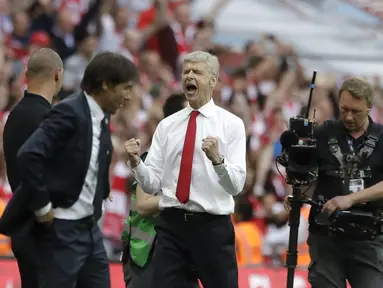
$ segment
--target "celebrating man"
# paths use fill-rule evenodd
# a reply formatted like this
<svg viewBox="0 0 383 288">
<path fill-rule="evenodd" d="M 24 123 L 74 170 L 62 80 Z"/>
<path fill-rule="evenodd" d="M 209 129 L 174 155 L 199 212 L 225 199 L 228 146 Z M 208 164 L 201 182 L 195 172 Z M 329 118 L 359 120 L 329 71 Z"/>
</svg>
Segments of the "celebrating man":
<svg viewBox="0 0 383 288">
<path fill-rule="evenodd" d="M 205 288 L 238 288 L 238 273 L 234 245 L 234 229 L 229 214 L 233 212 L 234 206 L 233 197 L 242 191 L 246 176 L 246 136 L 243 121 L 231 113 L 215 105 L 212 99 L 212 92 L 218 80 L 219 64 L 217 57 L 205 52 L 197 51 L 187 55 L 184 59 L 182 78 L 183 87 L 189 106 L 161 121 L 155 131 L 150 149 L 145 164 L 140 158 L 140 139 L 130 139 L 125 145 L 131 167 L 137 181 L 146 193 L 154 194 L 160 191 L 164 192 L 159 204 L 161 211 L 156 228 L 158 234 L 153 264 L 155 268 L 151 288 L 180 288 L 185 281 L 188 262 L 192 262 L 199 278 Z"/>
</svg>

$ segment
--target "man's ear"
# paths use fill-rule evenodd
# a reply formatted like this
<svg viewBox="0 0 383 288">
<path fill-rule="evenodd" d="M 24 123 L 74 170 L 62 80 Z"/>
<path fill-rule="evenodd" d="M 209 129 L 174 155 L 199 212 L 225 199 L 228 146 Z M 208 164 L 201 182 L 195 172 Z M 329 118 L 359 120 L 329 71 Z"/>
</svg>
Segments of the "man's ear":
<svg viewBox="0 0 383 288">
<path fill-rule="evenodd" d="M 213 88 L 215 87 L 217 82 L 217 78 L 215 77 L 214 77 L 209 81 L 209 85 L 212 89 Z"/>
<path fill-rule="evenodd" d="M 109 88 L 106 82 L 104 81 L 103 81 L 101 86 L 104 91 L 108 91 Z"/>
<path fill-rule="evenodd" d="M 58 82 L 60 79 L 61 69 L 57 69 L 55 72 L 54 77 L 56 82 Z"/>
</svg>

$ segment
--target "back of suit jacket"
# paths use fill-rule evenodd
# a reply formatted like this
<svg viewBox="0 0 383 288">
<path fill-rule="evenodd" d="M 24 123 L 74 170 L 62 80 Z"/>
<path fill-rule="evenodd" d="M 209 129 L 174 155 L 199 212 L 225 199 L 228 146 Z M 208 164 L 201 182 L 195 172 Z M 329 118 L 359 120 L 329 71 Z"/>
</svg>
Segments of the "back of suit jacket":
<svg viewBox="0 0 383 288">
<path fill-rule="evenodd" d="M 92 145 L 92 124 L 89 106 L 85 97 L 84 93 L 78 93 L 60 102 L 53 107 L 39 127 L 21 148 L 18 154 L 18 162 L 23 190 L 34 195 L 29 207 L 34 211 L 43 208 L 50 202 L 56 207 L 69 208 L 77 201 L 82 190 L 89 165 Z M 106 153 L 102 156 L 106 158 L 107 167 L 98 167 L 106 172 L 111 162 L 112 144 L 110 140 L 107 147 L 103 147 Z M 103 188 L 105 199 L 109 193 L 109 173 L 104 173 L 100 184 Z"/>
<path fill-rule="evenodd" d="M 25 92 L 23 97 L 10 113 L 5 124 L 3 135 L 3 146 L 7 171 L 7 176 L 13 193 L 20 184 L 19 173 L 16 161 L 16 156 L 20 148 L 37 128 L 42 121 L 45 115 L 49 112 L 51 105 L 48 100 L 39 95 Z"/>
</svg>

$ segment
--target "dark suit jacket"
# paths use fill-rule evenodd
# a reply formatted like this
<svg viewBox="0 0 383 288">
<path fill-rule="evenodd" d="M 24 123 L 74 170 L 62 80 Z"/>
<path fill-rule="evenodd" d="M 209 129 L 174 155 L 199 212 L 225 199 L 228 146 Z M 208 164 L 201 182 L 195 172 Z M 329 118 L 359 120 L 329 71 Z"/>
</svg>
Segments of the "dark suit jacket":
<svg viewBox="0 0 383 288">
<path fill-rule="evenodd" d="M 7 171 L 7 175 L 9 183 L 13 192 L 15 192 L 20 183 L 19 175 L 16 160 L 16 156 L 20 148 L 37 128 L 42 121 L 45 115 L 49 112 L 51 105 L 48 100 L 39 95 L 26 92 L 25 91 L 24 96 L 16 106 L 11 110 L 4 128 L 3 137 L 3 147 Z M 32 221 L 34 218 L 32 212 L 24 209 L 26 219 L 30 218 Z M 19 202 L 20 204 L 27 203 L 28 199 Z M 12 213 L 19 209 L 11 210 Z M 23 232 L 28 233 L 28 230 Z"/>
<path fill-rule="evenodd" d="M 60 102 L 53 107 L 38 128 L 19 150 L 17 157 L 21 183 L 13 198 L 19 197 L 25 199 L 26 194 L 30 195 L 28 204 L 30 211 L 35 211 L 52 202 L 53 207 L 69 208 L 76 202 L 82 190 L 90 160 L 92 145 L 92 122 L 88 103 L 83 93 L 78 93 Z M 97 183 L 104 186 L 103 193 L 104 200 L 109 194 L 109 167 L 111 162 L 112 144 L 109 140 L 108 147 L 99 147 L 108 152 L 102 156 L 106 158 L 107 167 L 98 167 L 103 173 L 102 183 Z M 21 210 L 6 223 L 11 223 L 13 227 L 8 225 L 4 228 L 0 225 L 0 233 L 8 233 L 17 230 L 24 220 L 21 216 Z M 17 207 L 22 206 L 16 199 L 12 199 L 6 209 L 10 210 L 11 204 Z"/>
<path fill-rule="evenodd" d="M 29 93 L 25 91 L 24 96 L 16 106 L 11 111 L 4 127 L 3 136 L 3 147 L 7 171 L 7 175 L 12 191 L 14 192 L 20 183 L 19 175 L 16 160 L 16 156 L 20 148 L 38 127 L 43 120 L 45 115 L 49 112 L 51 105 L 46 99 L 39 95 Z"/>
</svg>

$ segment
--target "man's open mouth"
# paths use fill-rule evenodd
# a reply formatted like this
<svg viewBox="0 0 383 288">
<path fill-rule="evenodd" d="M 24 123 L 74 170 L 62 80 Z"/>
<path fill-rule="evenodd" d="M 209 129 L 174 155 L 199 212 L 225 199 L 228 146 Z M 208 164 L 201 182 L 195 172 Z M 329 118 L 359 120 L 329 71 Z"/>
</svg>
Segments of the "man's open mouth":
<svg viewBox="0 0 383 288">
<path fill-rule="evenodd" d="M 192 93 L 196 91 L 197 90 L 197 86 L 193 84 L 187 84 L 186 87 L 186 89 L 188 93 Z"/>
</svg>

